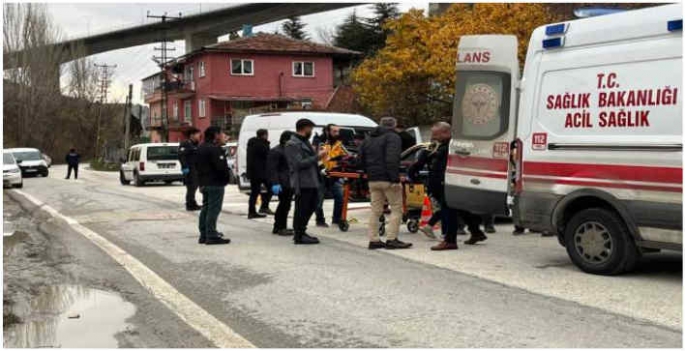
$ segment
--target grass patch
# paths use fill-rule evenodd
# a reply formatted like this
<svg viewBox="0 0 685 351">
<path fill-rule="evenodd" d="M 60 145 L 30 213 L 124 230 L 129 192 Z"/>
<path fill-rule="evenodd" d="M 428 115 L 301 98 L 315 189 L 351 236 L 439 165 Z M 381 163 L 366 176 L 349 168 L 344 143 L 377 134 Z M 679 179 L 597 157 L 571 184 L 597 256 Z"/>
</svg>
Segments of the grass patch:
<svg viewBox="0 0 685 351">
<path fill-rule="evenodd" d="M 119 171 L 120 167 L 120 163 L 108 163 L 102 160 L 94 160 L 90 162 L 90 166 L 93 170 L 100 171 L 115 172 Z"/>
</svg>

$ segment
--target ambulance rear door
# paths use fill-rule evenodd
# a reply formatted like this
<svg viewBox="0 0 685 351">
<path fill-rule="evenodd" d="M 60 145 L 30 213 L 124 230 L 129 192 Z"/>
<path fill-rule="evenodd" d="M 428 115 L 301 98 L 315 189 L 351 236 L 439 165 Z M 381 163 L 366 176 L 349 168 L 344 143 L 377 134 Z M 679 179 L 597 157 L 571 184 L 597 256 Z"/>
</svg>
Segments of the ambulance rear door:
<svg viewBox="0 0 685 351">
<path fill-rule="evenodd" d="M 457 60 L 456 86 L 454 100 L 452 126 L 453 130 L 445 182 L 446 201 L 450 207 L 466 210 L 479 214 L 508 215 L 507 204 L 509 146 L 515 135 L 519 72 L 519 65 L 517 55 L 517 37 L 512 35 L 478 35 L 461 37 L 458 49 Z"/>
</svg>

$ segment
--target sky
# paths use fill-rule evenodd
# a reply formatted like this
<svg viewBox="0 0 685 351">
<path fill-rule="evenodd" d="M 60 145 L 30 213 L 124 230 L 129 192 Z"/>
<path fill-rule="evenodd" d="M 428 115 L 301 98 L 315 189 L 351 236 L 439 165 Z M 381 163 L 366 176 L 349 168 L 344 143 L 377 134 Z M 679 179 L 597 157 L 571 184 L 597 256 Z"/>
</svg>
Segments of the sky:
<svg viewBox="0 0 685 351">
<path fill-rule="evenodd" d="M 61 30 L 61 35 L 68 39 L 96 34 L 157 21 L 158 20 L 145 18 L 148 11 L 152 14 L 162 14 L 175 15 L 182 11 L 184 16 L 236 5 L 227 2 L 194 4 L 186 3 L 156 3 L 123 3 L 113 4 L 91 3 L 48 3 L 47 8 L 54 22 Z M 150 58 L 157 53 L 152 49 L 157 44 L 149 44 L 97 54 L 89 57 L 99 64 L 117 65 L 110 90 L 110 101 L 124 102 L 128 91 L 128 85 L 133 83 L 133 103 L 143 103 L 141 93 L 141 79 L 160 70 Z M 302 21 L 307 25 L 305 29 L 312 40 L 320 41 L 318 33 L 321 29 L 330 31 L 355 10 L 358 16 L 367 17 L 372 15 L 372 5 L 362 5 L 302 17 Z M 399 3 L 400 10 L 404 12 L 412 8 L 427 10 L 428 1 L 413 0 Z M 280 28 L 283 21 L 254 27 L 253 32 L 272 32 Z M 176 41 L 173 46 L 177 49 L 172 53 L 177 56 L 184 54 L 184 41 Z M 217 39 L 225 41 L 225 36 Z"/>
</svg>

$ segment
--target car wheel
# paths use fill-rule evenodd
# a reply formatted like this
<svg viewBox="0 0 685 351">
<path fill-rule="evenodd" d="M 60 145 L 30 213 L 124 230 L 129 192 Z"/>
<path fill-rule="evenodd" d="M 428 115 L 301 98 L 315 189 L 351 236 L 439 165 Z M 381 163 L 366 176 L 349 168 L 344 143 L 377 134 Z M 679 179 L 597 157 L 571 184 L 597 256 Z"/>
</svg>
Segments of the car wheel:
<svg viewBox="0 0 685 351">
<path fill-rule="evenodd" d="M 573 216 L 565 228 L 564 235 L 567 252 L 575 265 L 585 272 L 593 274 L 608 275 L 616 275 L 633 269 L 639 257 L 639 252 L 631 235 L 622 219 L 614 212 L 600 208 L 592 208 L 578 212 Z"/>
<path fill-rule="evenodd" d="M 140 179 L 140 178 L 137 172 L 134 172 L 133 175 L 133 182 L 136 187 L 139 187 L 144 185 L 144 181 Z"/>
<path fill-rule="evenodd" d="M 13 185 L 14 188 L 23 188 L 23 180 L 21 183 Z"/>
<path fill-rule="evenodd" d="M 120 171 L 120 183 L 123 185 L 129 185 L 130 183 L 130 181 L 125 179 L 125 176 L 123 171 Z"/>
<path fill-rule="evenodd" d="M 41 174 L 43 177 L 48 177 L 49 173 L 49 171 L 47 170 Z"/>
</svg>

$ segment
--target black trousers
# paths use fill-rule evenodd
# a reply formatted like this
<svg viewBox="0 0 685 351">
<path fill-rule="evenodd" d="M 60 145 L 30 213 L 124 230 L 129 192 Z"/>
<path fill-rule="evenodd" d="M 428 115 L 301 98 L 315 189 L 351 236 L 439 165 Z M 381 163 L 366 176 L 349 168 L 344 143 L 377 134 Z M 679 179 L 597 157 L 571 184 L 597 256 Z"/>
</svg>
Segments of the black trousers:
<svg viewBox="0 0 685 351">
<path fill-rule="evenodd" d="M 318 190 L 315 188 L 306 188 L 304 189 L 300 189 L 300 193 L 295 195 L 295 206 L 294 221 L 293 225 L 296 236 L 306 233 L 307 225 L 318 205 Z"/>
<path fill-rule="evenodd" d="M 275 218 L 274 226 L 274 230 L 277 231 L 283 229 L 287 229 L 287 220 L 288 214 L 291 208 L 292 197 L 293 193 L 291 188 L 283 188 L 281 192 L 278 196 L 279 202 L 275 213 L 274 220 Z"/>
<path fill-rule="evenodd" d="M 441 202 L 441 207 L 440 211 L 441 215 L 441 219 L 442 231 L 445 236 L 445 241 L 448 243 L 456 243 L 456 238 L 460 223 L 460 220 L 464 222 L 468 228 L 469 231 L 472 235 L 482 233 L 480 229 L 481 216 L 473 214 L 467 211 L 449 208 L 443 198 Z"/>
<path fill-rule="evenodd" d="M 250 187 L 251 187 L 249 200 L 248 205 L 249 206 L 248 211 L 249 214 L 256 214 L 255 207 L 257 196 L 261 195 L 262 202 L 261 203 L 260 209 L 268 209 L 270 200 L 273 194 L 272 194 L 266 179 L 256 179 L 250 178 Z M 267 190 L 267 193 L 261 193 L 261 186 L 264 185 Z"/>
<path fill-rule="evenodd" d="M 71 175 L 71 174 L 73 168 L 74 174 L 74 179 L 78 179 L 78 164 L 74 165 L 68 165 L 68 172 L 66 178 L 69 179 Z"/>
<path fill-rule="evenodd" d="M 198 183 L 197 174 L 191 171 L 190 173 L 186 175 L 184 181 L 186 188 L 186 192 L 185 201 L 186 207 L 198 206 L 195 195 L 198 189 Z"/>
</svg>

